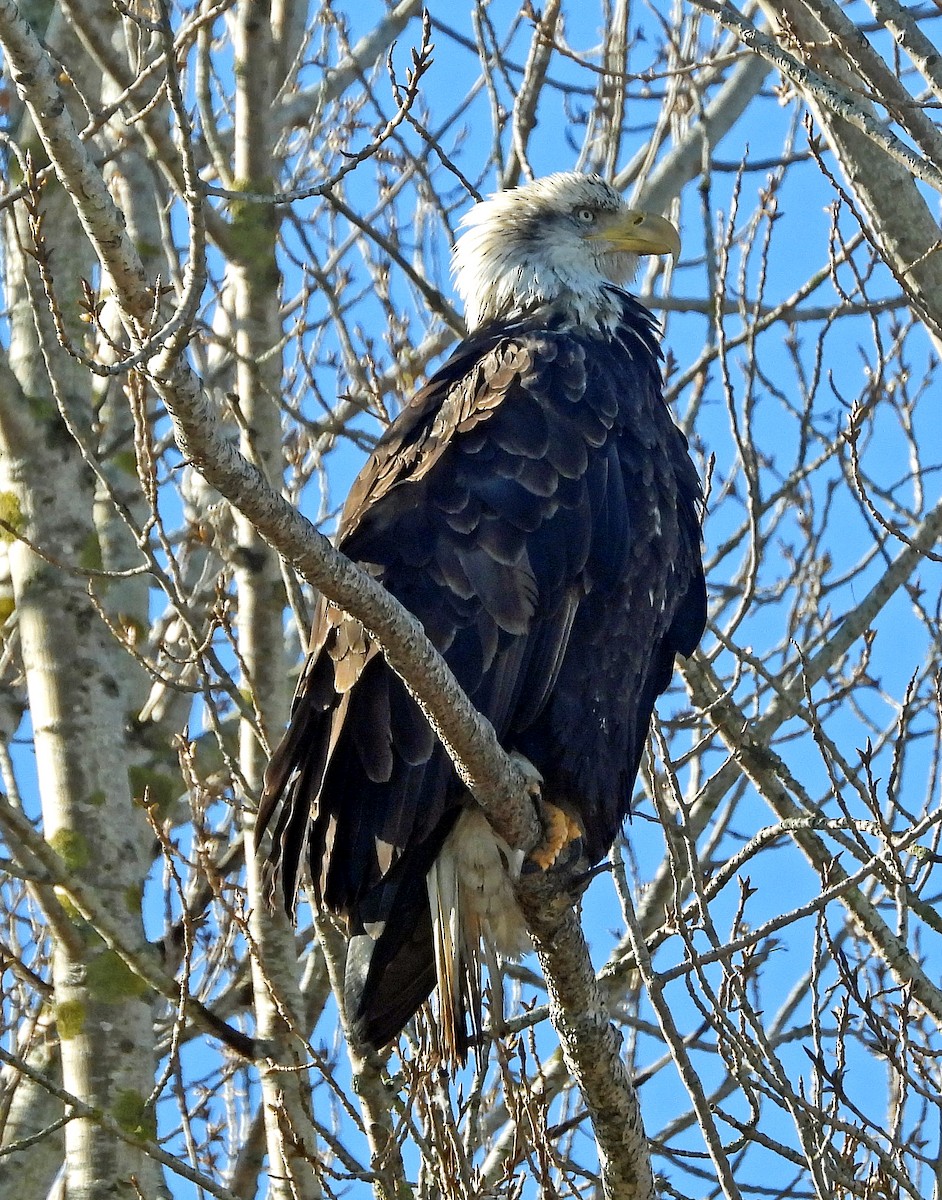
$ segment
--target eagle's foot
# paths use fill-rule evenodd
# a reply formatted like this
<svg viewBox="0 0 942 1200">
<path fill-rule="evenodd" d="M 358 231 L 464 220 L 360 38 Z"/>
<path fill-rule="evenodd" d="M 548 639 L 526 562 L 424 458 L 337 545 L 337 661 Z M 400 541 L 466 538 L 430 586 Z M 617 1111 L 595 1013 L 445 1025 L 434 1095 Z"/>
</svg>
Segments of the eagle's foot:
<svg viewBox="0 0 942 1200">
<path fill-rule="evenodd" d="M 540 813 L 543 826 L 543 840 L 528 856 L 523 865 L 522 872 L 545 871 L 566 865 L 577 860 L 582 851 L 582 830 L 576 821 L 563 809 L 543 799 L 540 803 Z"/>
</svg>

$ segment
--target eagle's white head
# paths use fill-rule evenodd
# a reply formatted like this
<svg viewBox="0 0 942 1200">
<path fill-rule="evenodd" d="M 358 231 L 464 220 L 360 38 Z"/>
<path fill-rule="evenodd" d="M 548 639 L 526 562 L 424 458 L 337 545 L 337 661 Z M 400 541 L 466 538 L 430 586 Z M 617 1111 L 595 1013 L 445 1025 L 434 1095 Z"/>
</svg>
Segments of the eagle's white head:
<svg viewBox="0 0 942 1200">
<path fill-rule="evenodd" d="M 464 302 L 468 328 L 472 330 L 494 318 L 514 319 L 548 307 L 569 315 L 573 324 L 607 327 L 617 316 L 617 302 L 604 285 L 628 283 L 635 273 L 639 254 L 679 254 L 680 240 L 676 228 L 663 217 L 629 208 L 614 187 L 597 176 L 561 172 L 494 195 L 475 206 L 460 222 L 464 232 L 454 248 L 453 268 L 457 290 Z"/>
</svg>

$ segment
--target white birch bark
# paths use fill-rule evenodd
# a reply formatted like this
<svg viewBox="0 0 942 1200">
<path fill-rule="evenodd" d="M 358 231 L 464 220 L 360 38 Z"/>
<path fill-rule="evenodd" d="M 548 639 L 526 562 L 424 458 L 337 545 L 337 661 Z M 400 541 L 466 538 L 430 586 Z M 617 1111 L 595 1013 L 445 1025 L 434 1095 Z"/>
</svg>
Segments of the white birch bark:
<svg viewBox="0 0 942 1200">
<path fill-rule="evenodd" d="M 8 1065 L 0 1073 L 0 1093 L 9 1099 L 0 1140 L 0 1151 L 5 1151 L 0 1172 L 0 1200 L 21 1200 L 25 1196 L 45 1196 L 61 1168 L 64 1155 L 64 1139 L 61 1124 L 65 1108 L 57 1099 L 33 1080 L 27 1078 Z M 59 1058 L 53 1015 L 50 1010 L 29 1032 L 31 1047 L 25 1047 L 25 1059 L 34 1069 L 52 1078 L 60 1077 Z M 18 1143 L 22 1149 L 12 1150 Z"/>
<path fill-rule="evenodd" d="M 292 1141 L 309 1142 L 310 1093 L 303 1065 L 306 1058 L 294 930 L 280 907 L 270 914 L 262 889 L 250 807 L 244 813 L 249 922 L 253 943 L 252 968 L 257 1034 L 273 1049 L 260 1067 L 268 1152 L 269 1195 L 275 1200 L 313 1200 L 321 1195 L 319 1179 Z M 280 398 L 282 381 L 279 271 L 276 262 L 277 211 L 271 205 L 236 204 L 234 241 L 239 249 L 229 270 L 235 311 L 236 395 L 243 453 L 277 486 L 282 472 Z M 248 688 L 263 728 L 243 719 L 240 732 L 240 767 L 252 802 L 260 792 L 267 755 L 264 737 L 276 738 L 286 719 L 288 694 L 282 619 L 285 599 L 278 557 L 242 513 L 236 515 L 239 649 Z M 235 7 L 236 82 L 234 176 L 237 188 L 250 192 L 271 192 L 275 150 L 272 106 L 279 83 L 274 70 L 285 54 L 276 55 L 270 4 L 244 0 Z"/>
<path fill-rule="evenodd" d="M 125 731 L 129 717 L 127 664 L 98 616 L 81 580 L 14 541 L 8 552 L 35 745 L 44 835 L 75 876 L 93 885 L 130 947 L 142 946 L 141 885 L 149 867 L 151 836 L 141 811 L 132 805 Z M 0 485 L 18 498 L 26 537 L 65 564 L 100 560 L 93 477 L 62 416 L 81 430 L 89 428 L 91 379 L 57 344 L 35 267 L 16 246 L 31 246 L 25 222 L 5 221 L 8 302 L 15 313 L 9 359 L 21 389 L 20 402 L 0 413 Z M 53 953 L 54 1006 L 64 1088 L 129 1128 L 145 1132 L 155 1128 L 154 1110 L 147 1104 L 154 1082 L 152 1011 L 147 991 L 92 929 L 76 918 L 71 938 L 56 938 Z M 132 1195 L 132 1175 L 150 1195 L 164 1194 L 160 1171 L 149 1157 L 118 1141 L 87 1120 L 75 1118 L 66 1124 L 64 1185 L 71 1200 Z M 42 203 L 49 270 L 70 337 L 82 337 L 77 321 L 80 278 L 89 276 L 94 258 L 65 193 L 47 188 Z M 78 79 L 84 60 L 67 25 L 57 20 L 56 48 L 73 61 Z M 92 67 L 83 83 L 94 97 L 97 73 Z"/>
<path fill-rule="evenodd" d="M 939 244 L 939 223 L 917 186 L 911 167 L 887 153 L 883 146 L 814 91 L 805 97 L 835 154 L 840 167 L 861 208 L 885 258 L 923 316 L 938 349 L 942 347 L 942 255 L 936 252 Z M 847 50 L 856 35 L 853 25 L 836 10 L 836 34 L 829 30 L 815 12 L 817 4 L 787 0 L 762 6 L 778 37 L 808 63 L 820 68 L 843 89 L 852 89 L 856 108 L 869 123 L 879 124 L 873 104 L 859 93 L 859 74 Z M 900 88 L 901 103 L 919 116 L 920 110 Z M 870 83 L 879 95 L 884 89 L 882 76 Z M 935 158 L 924 160 L 942 173 L 942 160 Z M 830 11 L 837 6 L 821 5 Z M 942 186 L 933 179 L 937 191 Z M 802 87 L 801 77 L 794 80 Z"/>
<path fill-rule="evenodd" d="M 111 636 L 102 624 L 80 581 L 16 542 L 10 548 L 10 565 L 35 742 L 44 834 L 73 874 L 94 886 L 132 947 L 143 940 L 140 906 L 151 838 L 142 814 L 131 805 L 124 729 L 129 715 L 122 705 L 122 677 Z M 154 1120 L 146 1102 L 153 1087 L 153 1057 L 140 1049 L 152 1045 L 151 1009 L 146 990 L 90 928 L 77 921 L 71 942 L 57 941 L 54 952 L 55 1001 L 64 1087 L 89 1103 L 145 1130 Z M 79 561 L 96 547 L 93 482 L 76 446 L 63 428 L 28 316 L 24 277 L 14 266 L 7 277 L 12 299 L 25 318 L 15 326 L 10 357 L 27 399 L 27 409 L 0 416 L 3 487 L 18 497 L 27 538 L 66 562 Z M 121 1194 L 133 1174 L 159 1192 L 159 1176 L 149 1159 L 120 1145 L 87 1120 L 75 1119 L 66 1126 L 66 1178 L 70 1200 L 83 1200 Z M 61 398 L 75 418 L 87 422 L 88 381 L 57 347 L 48 327 L 44 339 Z M 49 202 L 50 215 L 65 235 L 59 252 L 80 273 L 74 251 L 83 245 L 62 194 Z"/>
</svg>

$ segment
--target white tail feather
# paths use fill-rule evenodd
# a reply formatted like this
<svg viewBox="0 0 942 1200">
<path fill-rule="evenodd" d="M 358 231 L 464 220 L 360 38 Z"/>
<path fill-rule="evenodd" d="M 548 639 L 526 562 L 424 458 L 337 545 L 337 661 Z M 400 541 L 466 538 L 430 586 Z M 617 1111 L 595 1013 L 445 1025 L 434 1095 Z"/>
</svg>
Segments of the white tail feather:
<svg viewBox="0 0 942 1200">
<path fill-rule="evenodd" d="M 483 1026 L 482 991 L 482 957 L 491 979 L 491 1006 L 499 1004 L 502 992 L 498 956 L 517 958 L 529 948 L 529 938 L 514 897 L 510 874 L 518 875 L 522 856 L 514 852 L 494 833 L 480 809 L 469 807 L 462 815 L 426 877 L 433 925 L 438 999 L 437 1027 L 444 1057 L 453 1065 L 463 1060 L 467 1037 L 463 1021 L 466 1013 L 471 1021 L 471 1042 L 480 1049 Z"/>
<path fill-rule="evenodd" d="M 461 938 L 457 875 L 451 862 L 441 860 L 447 856 L 442 855 L 436 860 L 428 874 L 427 881 L 432 918 L 436 969 L 438 1006 L 438 1028 L 446 1058 L 453 1062 L 460 1057 L 459 1031 L 461 1023 Z"/>
</svg>

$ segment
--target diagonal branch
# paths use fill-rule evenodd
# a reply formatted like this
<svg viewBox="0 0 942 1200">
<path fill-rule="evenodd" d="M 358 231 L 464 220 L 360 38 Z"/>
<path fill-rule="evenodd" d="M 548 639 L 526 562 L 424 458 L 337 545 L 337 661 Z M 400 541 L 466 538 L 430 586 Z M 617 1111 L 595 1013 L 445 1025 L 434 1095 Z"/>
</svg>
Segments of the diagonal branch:
<svg viewBox="0 0 942 1200">
<path fill-rule="evenodd" d="M 934 163 L 916 153 L 884 126 L 875 115 L 864 108 L 856 97 L 842 86 L 823 76 L 784 50 L 774 38 L 763 32 L 731 5 L 719 0 L 695 0 L 696 6 L 711 15 L 723 27 L 739 36 L 744 44 L 769 62 L 819 104 L 842 118 L 881 148 L 890 159 L 906 168 L 910 173 L 938 191 L 942 189 L 942 170 Z"/>
</svg>

